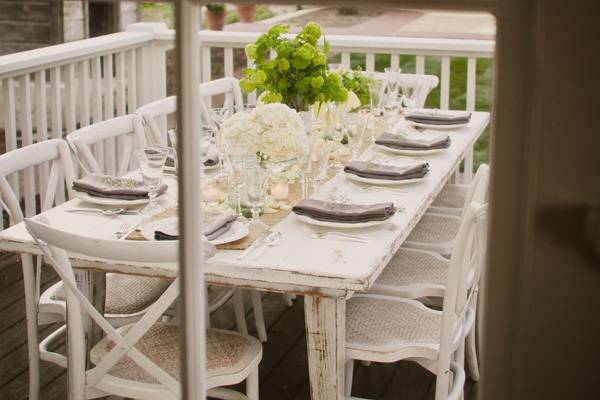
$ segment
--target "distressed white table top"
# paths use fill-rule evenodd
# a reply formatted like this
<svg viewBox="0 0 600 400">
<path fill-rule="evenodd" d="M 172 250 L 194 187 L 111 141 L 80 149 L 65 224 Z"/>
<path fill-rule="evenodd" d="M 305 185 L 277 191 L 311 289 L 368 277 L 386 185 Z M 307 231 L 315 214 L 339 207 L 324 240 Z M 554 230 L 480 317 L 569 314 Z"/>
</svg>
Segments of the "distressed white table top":
<svg viewBox="0 0 600 400">
<path fill-rule="evenodd" d="M 211 282 L 286 291 L 329 293 L 338 296 L 350 295 L 354 291 L 366 290 L 374 281 L 444 185 L 467 151 L 482 133 L 489 122 L 489 112 L 474 112 L 469 126 L 448 131 L 452 140 L 450 148 L 440 153 L 419 157 L 430 162 L 430 173 L 423 181 L 398 187 L 408 192 L 400 194 L 382 192 L 366 193 L 358 190 L 348 182 L 343 174 L 338 174 L 321 188 L 324 195 L 331 192 L 344 193 L 360 202 L 373 202 L 392 201 L 404 209 L 384 224 L 370 228 L 354 229 L 351 232 L 368 237 L 369 244 L 350 242 L 312 239 L 292 213 L 273 228 L 283 233 L 279 244 L 268 249 L 257 259 L 253 261 L 252 256 L 242 260 L 236 260 L 239 250 L 222 250 L 205 265 L 206 281 Z M 74 199 L 44 213 L 54 227 L 78 234 L 109 239 L 124 221 L 138 222 L 145 217 L 137 215 L 125 215 L 109 217 L 93 214 L 78 214 L 66 213 L 64 209 L 79 206 L 80 201 Z M 157 276 L 174 277 L 177 273 L 177 265 L 127 265 L 99 260 L 86 260 L 79 256 L 73 255 L 75 265 L 119 272 Z M 0 232 L 0 250 L 40 254 L 21 223 Z M 371 146 L 363 155 L 363 159 L 383 154 L 388 158 L 391 153 L 382 153 Z M 171 187 L 166 202 L 173 202 L 176 191 L 172 180 L 167 180 Z"/>
</svg>

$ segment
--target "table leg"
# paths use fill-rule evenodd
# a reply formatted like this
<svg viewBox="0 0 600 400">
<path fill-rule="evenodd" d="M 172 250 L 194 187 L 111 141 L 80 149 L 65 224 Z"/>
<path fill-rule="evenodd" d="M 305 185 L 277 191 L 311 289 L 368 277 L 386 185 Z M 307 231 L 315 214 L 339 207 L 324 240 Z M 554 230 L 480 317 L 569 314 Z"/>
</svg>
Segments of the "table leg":
<svg viewBox="0 0 600 400">
<path fill-rule="evenodd" d="M 37 293 L 35 268 L 32 255 L 27 254 L 23 254 L 21 258 L 23 273 L 23 278 L 25 294 L 28 346 L 29 368 L 29 399 L 36 400 L 39 398 L 39 387 L 40 373 L 39 369 L 40 365 L 38 343 L 38 312 L 36 294 Z"/>
<path fill-rule="evenodd" d="M 312 400 L 339 400 L 344 399 L 345 336 L 345 300 L 327 297 L 305 296 L 305 316 L 309 371 Z"/>
<path fill-rule="evenodd" d="M 103 315 L 104 314 L 106 291 L 106 273 L 93 271 L 94 272 L 88 272 L 89 286 L 89 299 L 93 306 Z M 93 367 L 90 363 L 89 356 L 90 352 L 94 345 L 102 339 L 103 335 L 102 329 L 90 318 L 88 318 L 89 324 L 88 323 L 87 348 L 87 364 L 88 368 Z"/>
</svg>

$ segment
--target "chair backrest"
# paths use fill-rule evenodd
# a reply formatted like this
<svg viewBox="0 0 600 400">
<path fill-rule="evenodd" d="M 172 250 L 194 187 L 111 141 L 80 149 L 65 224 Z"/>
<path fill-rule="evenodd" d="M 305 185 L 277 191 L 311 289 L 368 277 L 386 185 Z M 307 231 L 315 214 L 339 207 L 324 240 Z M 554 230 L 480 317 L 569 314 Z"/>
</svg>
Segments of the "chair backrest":
<svg viewBox="0 0 600 400">
<path fill-rule="evenodd" d="M 411 87 L 414 91 L 415 107 L 420 108 L 424 107 L 428 94 L 439 84 L 439 79 L 436 75 L 414 74 L 406 74 L 400 73 L 397 78 L 400 85 Z M 387 78 L 385 73 L 378 72 L 374 73 L 375 78 L 384 82 L 387 82 Z M 385 90 L 385 84 L 382 87 L 382 95 Z"/>
<path fill-rule="evenodd" d="M 146 140 L 140 118 L 135 114 L 130 114 L 97 123 L 74 131 L 66 137 L 80 164 L 86 173 L 96 173 L 120 176 L 130 171 L 135 163 L 133 155 L 135 149 L 146 146 Z"/>
<path fill-rule="evenodd" d="M 466 207 L 473 202 L 481 204 L 487 203 L 489 190 L 489 166 L 486 164 L 481 164 L 478 169 L 468 190 L 467 195 L 465 199 L 464 210 L 466 210 Z"/>
<path fill-rule="evenodd" d="M 440 356 L 450 354 L 453 342 L 457 335 L 462 335 L 463 324 L 473 296 L 476 293 L 474 289 L 478 284 L 485 261 L 487 242 L 487 212 L 488 206 L 473 202 L 467 208 L 460 225 L 454 249 L 451 257 L 443 303 L 440 351 Z"/>
<path fill-rule="evenodd" d="M 0 193 L 3 205 L 10 217 L 10 224 L 20 223 L 25 217 L 32 217 L 41 212 L 51 208 L 56 204 L 62 203 L 65 199 L 65 182 L 68 198 L 72 198 L 72 184 L 74 177 L 73 163 L 68 145 L 63 139 L 53 139 L 33 144 L 0 155 Z M 20 189 L 11 186 L 7 178 L 13 174 L 23 174 L 23 181 Z M 21 194 L 24 198 L 24 209 L 21 208 L 20 201 Z M 40 195 L 39 208 L 36 200 L 36 194 Z"/>
<path fill-rule="evenodd" d="M 243 98 L 238 79 L 231 77 L 223 78 L 199 84 L 200 92 L 202 97 L 200 102 L 202 122 L 206 125 L 210 124 L 212 120 L 207 106 L 213 96 L 220 95 L 224 95 L 223 107 L 234 107 L 238 111 L 243 111 Z M 161 126 L 165 126 L 164 117 L 177 111 L 177 100 L 176 96 L 171 96 L 166 98 L 154 101 L 138 108 L 136 112 L 143 120 L 149 131 L 149 141 L 154 144 L 166 145 L 167 141 L 167 135 L 164 127 L 161 130 Z"/>
<path fill-rule="evenodd" d="M 162 398 L 180 398 L 180 386 L 176 380 L 137 350 L 134 346 L 172 304 L 179 294 L 179 278 L 175 280 L 152 306 L 147 311 L 141 319 L 125 332 L 118 332 L 90 302 L 77 286 L 74 272 L 66 251 L 89 257 L 113 260 L 119 262 L 144 262 L 173 263 L 177 261 L 178 251 L 178 241 L 153 242 L 147 241 L 127 241 L 98 239 L 80 236 L 53 228 L 46 218 L 40 216 L 34 219 L 25 219 L 26 227 L 63 282 L 66 294 L 68 319 L 67 323 L 68 341 L 67 339 L 70 377 L 74 379 L 77 394 L 83 395 L 87 390 L 103 383 L 112 367 L 126 356 L 138 365 L 164 387 Z M 87 313 L 116 345 L 96 363 L 94 367 L 86 371 L 85 323 L 81 312 Z M 215 254 L 215 247 L 203 240 L 205 259 Z"/>
</svg>

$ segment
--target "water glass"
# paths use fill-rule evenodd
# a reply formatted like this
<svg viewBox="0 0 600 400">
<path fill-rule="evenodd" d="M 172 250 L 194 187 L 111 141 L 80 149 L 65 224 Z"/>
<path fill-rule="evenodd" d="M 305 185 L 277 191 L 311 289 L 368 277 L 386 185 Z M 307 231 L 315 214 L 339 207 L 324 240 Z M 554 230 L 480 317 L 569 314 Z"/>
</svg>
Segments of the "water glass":
<svg viewBox="0 0 600 400">
<path fill-rule="evenodd" d="M 262 222 L 259 218 L 261 209 L 265 206 L 266 193 L 269 179 L 269 170 L 263 167 L 257 162 L 250 164 L 246 164 L 242 172 L 242 177 L 244 181 L 245 193 L 245 200 L 251 211 L 251 224 L 259 226 L 265 230 L 269 230 L 269 226 Z"/>
<path fill-rule="evenodd" d="M 178 174 L 178 170 L 177 143 L 177 130 L 175 129 L 171 129 L 167 131 L 170 144 L 172 150 L 169 154 L 173 157 L 175 172 L 175 176 L 177 179 Z"/>
<path fill-rule="evenodd" d="M 370 109 L 372 114 L 376 116 L 381 116 L 381 111 L 384 91 L 385 89 L 384 83 L 379 80 L 375 80 L 368 84 L 369 89 L 370 101 Z"/>
<path fill-rule="evenodd" d="M 363 145 L 366 131 L 369 121 L 373 116 L 355 112 L 357 113 L 348 113 L 346 116 L 344 125 L 347 131 L 348 141 L 351 151 L 352 159 L 356 159 L 359 151 Z"/>
<path fill-rule="evenodd" d="M 384 70 L 386 80 L 389 91 L 391 94 L 392 92 L 395 97 L 398 93 L 400 81 L 400 75 L 401 69 L 397 67 L 385 67 Z"/>
<path fill-rule="evenodd" d="M 313 190 L 313 194 L 317 193 L 322 182 L 326 178 L 329 165 L 329 160 L 332 147 L 332 144 L 329 140 L 316 145 L 311 154 L 311 167 L 309 173 L 312 182 Z"/>
<path fill-rule="evenodd" d="M 212 120 L 210 125 L 214 125 L 215 130 L 220 130 L 222 123 L 230 116 L 235 112 L 233 106 L 222 106 L 224 107 L 211 108 L 209 111 L 209 115 Z"/>
<path fill-rule="evenodd" d="M 153 146 L 135 151 L 135 155 L 139 165 L 144 184 L 149 187 L 149 194 L 148 194 L 150 201 L 146 207 L 141 212 L 146 215 L 153 215 L 164 210 L 164 208 L 157 203 L 156 198 L 161 184 L 161 180 L 166 160 L 169 153 L 169 149 L 164 147 Z"/>
</svg>

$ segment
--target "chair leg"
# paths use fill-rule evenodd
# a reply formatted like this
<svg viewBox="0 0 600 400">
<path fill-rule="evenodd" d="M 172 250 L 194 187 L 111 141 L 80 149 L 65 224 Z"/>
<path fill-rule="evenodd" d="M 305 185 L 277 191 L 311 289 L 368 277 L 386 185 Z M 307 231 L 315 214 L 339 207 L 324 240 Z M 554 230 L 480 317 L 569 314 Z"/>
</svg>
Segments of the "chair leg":
<svg viewBox="0 0 600 400">
<path fill-rule="evenodd" d="M 476 343 L 476 327 L 467 335 L 466 340 L 466 367 L 468 371 L 468 374 L 471 379 L 476 382 L 480 379 L 479 367 L 477 350 Z"/>
<path fill-rule="evenodd" d="M 447 373 L 441 373 L 436 376 L 436 383 L 435 400 L 447 400 L 449 388 L 450 380 L 450 371 Z"/>
<path fill-rule="evenodd" d="M 345 396 L 349 398 L 351 397 L 351 394 L 353 378 L 354 360 L 350 359 L 346 362 L 345 367 Z"/>
<path fill-rule="evenodd" d="M 39 400 L 40 368 L 38 341 L 37 306 L 36 301 L 36 284 L 34 266 L 32 257 L 28 255 L 21 256 L 22 262 L 26 310 L 28 347 L 29 369 L 29 400 Z"/>
<path fill-rule="evenodd" d="M 259 372 L 258 365 L 246 379 L 246 394 L 249 400 L 259 400 Z"/>
<path fill-rule="evenodd" d="M 242 289 L 236 289 L 233 294 L 233 301 L 237 327 L 239 333 L 246 335 L 248 334 L 248 331 L 246 323 L 245 314 L 243 295 Z"/>
<path fill-rule="evenodd" d="M 262 342 L 267 342 L 267 334 L 266 329 L 263 312 L 262 303 L 261 292 L 256 290 L 251 290 L 251 296 L 252 304 L 254 312 L 255 323 L 259 339 Z"/>
<path fill-rule="evenodd" d="M 464 339 L 456 352 L 455 359 L 456 357 L 456 363 L 462 367 L 464 370 L 465 360 L 465 341 Z M 464 391 L 461 391 L 460 397 L 460 400 L 464 400 Z M 453 381 L 457 378 L 453 377 Z"/>
</svg>

